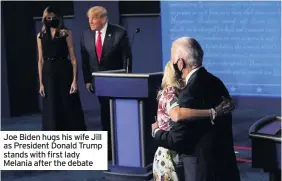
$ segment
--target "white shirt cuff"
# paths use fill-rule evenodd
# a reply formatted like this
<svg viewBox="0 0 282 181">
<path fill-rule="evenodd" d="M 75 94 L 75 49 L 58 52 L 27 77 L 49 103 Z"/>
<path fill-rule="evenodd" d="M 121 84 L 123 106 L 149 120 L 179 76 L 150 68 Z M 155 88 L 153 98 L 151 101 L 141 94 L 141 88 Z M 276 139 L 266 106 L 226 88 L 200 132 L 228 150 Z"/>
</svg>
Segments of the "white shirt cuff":
<svg viewBox="0 0 282 181">
<path fill-rule="evenodd" d="M 155 131 L 152 132 L 152 137 L 155 138 L 155 136 L 156 132 L 160 130 L 161 129 L 157 128 L 153 130 Z"/>
</svg>

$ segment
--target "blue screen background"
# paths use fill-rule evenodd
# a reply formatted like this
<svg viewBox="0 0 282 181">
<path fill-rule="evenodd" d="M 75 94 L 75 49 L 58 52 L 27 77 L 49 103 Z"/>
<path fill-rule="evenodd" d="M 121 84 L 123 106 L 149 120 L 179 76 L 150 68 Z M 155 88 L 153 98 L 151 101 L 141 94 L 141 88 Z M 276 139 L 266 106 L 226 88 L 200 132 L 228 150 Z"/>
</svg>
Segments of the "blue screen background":
<svg viewBox="0 0 282 181">
<path fill-rule="evenodd" d="M 216 1 L 212 2 L 208 1 L 193 1 L 187 2 L 165 1 L 161 1 L 162 46 L 163 62 L 163 68 L 170 59 L 170 50 L 172 42 L 179 37 L 186 36 L 192 37 L 199 41 L 205 53 L 203 63 L 207 70 L 221 79 L 227 87 L 231 95 L 248 96 L 281 97 L 281 6 L 280 2 L 251 2 L 244 1 L 230 2 Z"/>
</svg>

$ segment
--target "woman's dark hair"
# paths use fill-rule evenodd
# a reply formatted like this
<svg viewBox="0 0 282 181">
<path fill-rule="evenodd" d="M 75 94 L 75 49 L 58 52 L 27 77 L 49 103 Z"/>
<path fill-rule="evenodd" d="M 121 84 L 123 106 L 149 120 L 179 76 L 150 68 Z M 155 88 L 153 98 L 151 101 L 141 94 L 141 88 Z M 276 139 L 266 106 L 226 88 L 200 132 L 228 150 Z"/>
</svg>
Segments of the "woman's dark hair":
<svg viewBox="0 0 282 181">
<path fill-rule="evenodd" d="M 53 13 L 55 14 L 57 19 L 58 19 L 58 24 L 56 28 L 55 26 L 55 28 L 57 32 L 61 32 L 61 30 L 67 30 L 66 26 L 64 25 L 64 21 L 62 16 L 60 16 L 59 11 L 59 10 L 52 7 L 53 6 L 50 6 L 46 7 L 43 13 L 42 24 L 42 28 L 40 34 L 41 37 L 46 33 L 48 37 L 51 37 L 50 27 L 49 29 L 46 25 L 46 18 L 48 14 Z"/>
</svg>

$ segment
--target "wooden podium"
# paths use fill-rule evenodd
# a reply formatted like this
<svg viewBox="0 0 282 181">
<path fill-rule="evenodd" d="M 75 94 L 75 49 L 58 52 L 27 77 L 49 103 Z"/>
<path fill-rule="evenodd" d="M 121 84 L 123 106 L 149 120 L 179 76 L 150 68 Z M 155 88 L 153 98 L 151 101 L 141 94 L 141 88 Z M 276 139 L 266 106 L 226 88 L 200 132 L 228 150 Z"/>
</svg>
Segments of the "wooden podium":
<svg viewBox="0 0 282 181">
<path fill-rule="evenodd" d="M 157 93 L 161 86 L 161 81 L 163 76 L 162 72 L 144 74 L 126 73 L 122 73 L 126 70 L 118 70 L 112 71 L 96 72 L 92 73 L 95 83 L 96 95 L 99 96 L 109 97 L 110 103 L 111 135 L 112 151 L 112 162 L 109 166 L 109 170 L 105 172 L 106 178 L 114 181 L 123 180 L 137 181 L 138 180 L 150 180 L 152 177 L 152 164 L 156 147 L 151 136 L 151 125 L 153 122 L 157 113 L 157 101 L 156 99 Z"/>
</svg>

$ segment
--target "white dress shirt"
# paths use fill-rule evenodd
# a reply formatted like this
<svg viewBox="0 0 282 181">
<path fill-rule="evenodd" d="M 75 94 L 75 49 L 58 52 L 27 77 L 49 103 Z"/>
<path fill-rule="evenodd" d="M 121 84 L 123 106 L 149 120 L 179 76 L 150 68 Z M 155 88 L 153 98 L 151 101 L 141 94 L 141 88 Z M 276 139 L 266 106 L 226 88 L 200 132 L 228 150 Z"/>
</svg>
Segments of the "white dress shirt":
<svg viewBox="0 0 282 181">
<path fill-rule="evenodd" d="M 191 71 L 187 76 L 185 80 L 186 85 L 187 84 L 191 76 L 198 70 L 203 66 L 200 66 L 196 68 Z"/>
<path fill-rule="evenodd" d="M 103 27 L 101 31 L 100 29 L 101 34 L 102 44 L 103 47 L 105 36 L 106 36 L 107 26 L 108 28 L 108 23 L 106 23 L 104 27 Z M 96 31 L 96 43 L 98 39 L 98 32 L 100 31 Z"/>
<path fill-rule="evenodd" d="M 200 66 L 194 69 L 186 76 L 185 83 L 187 84 L 191 76 L 198 70 L 203 66 Z M 153 129 L 152 136 L 155 137 L 156 132 L 160 130 L 159 128 L 156 128 L 154 131 Z"/>
</svg>

